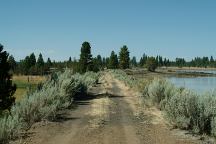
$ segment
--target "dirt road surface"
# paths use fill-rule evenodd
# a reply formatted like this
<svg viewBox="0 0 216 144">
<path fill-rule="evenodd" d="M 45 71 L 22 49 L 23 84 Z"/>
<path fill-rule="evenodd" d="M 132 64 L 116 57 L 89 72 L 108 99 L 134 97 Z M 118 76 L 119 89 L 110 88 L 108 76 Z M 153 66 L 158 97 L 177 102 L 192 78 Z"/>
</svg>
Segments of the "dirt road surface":
<svg viewBox="0 0 216 144">
<path fill-rule="evenodd" d="M 91 88 L 88 92 L 92 95 L 84 100 L 76 101 L 75 108 L 65 111 L 60 113 L 57 120 L 53 122 L 43 122 L 35 124 L 22 139 L 10 143 L 17 144 L 23 143 L 28 144 L 190 144 L 205 143 L 204 141 L 200 141 L 198 137 L 194 137 L 179 130 L 170 130 L 170 129 L 165 122 L 161 113 L 157 110 L 153 108 L 149 108 L 147 109 L 143 108 L 142 104 L 139 98 L 140 94 L 131 89 L 121 82 L 115 79 L 108 73 L 104 73 L 104 75 L 100 78 L 99 83 L 96 87 Z"/>
</svg>

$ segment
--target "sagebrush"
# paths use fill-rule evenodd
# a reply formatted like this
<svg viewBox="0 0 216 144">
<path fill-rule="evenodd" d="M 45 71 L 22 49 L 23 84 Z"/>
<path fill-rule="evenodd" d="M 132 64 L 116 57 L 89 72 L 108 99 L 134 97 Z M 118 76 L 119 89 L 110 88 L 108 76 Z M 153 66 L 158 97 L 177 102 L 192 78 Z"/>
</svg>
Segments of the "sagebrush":
<svg viewBox="0 0 216 144">
<path fill-rule="evenodd" d="M 213 135 L 211 136 L 216 136 L 216 91 L 214 91 L 202 94 L 198 94 L 190 90 L 183 88 L 178 88 L 168 81 L 164 79 L 154 79 L 146 88 L 147 90 L 145 94 L 144 93 L 145 98 L 149 98 L 152 102 L 152 103 L 160 108 L 160 109 L 165 111 L 167 117 L 171 122 L 173 125 L 179 128 L 193 131 L 195 133 Z"/>
<path fill-rule="evenodd" d="M 81 94 L 87 93 L 87 88 L 97 83 L 98 79 L 98 74 L 92 72 L 88 72 L 83 75 L 77 74 L 73 75 L 72 71 L 67 69 L 64 73 L 58 73 L 53 77 L 48 80 L 37 90 L 33 92 L 28 93 L 24 98 L 15 104 L 11 109 L 10 114 L 6 114 L 0 117 L 0 142 L 2 142 L 15 137 L 18 136 L 20 131 L 28 129 L 36 122 L 40 121 L 44 119 L 53 119 L 56 117 L 57 111 L 63 109 L 68 108 L 72 104 L 73 100 L 76 95 L 82 96 Z"/>
</svg>

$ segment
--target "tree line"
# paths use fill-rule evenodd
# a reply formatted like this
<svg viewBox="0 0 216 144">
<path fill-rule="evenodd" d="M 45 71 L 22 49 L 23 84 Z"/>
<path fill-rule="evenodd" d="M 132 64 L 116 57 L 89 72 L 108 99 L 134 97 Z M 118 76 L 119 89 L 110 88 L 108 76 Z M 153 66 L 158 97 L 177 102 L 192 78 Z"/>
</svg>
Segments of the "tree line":
<svg viewBox="0 0 216 144">
<path fill-rule="evenodd" d="M 28 56 L 18 62 L 15 59 L 11 54 L 8 58 L 8 62 L 10 66 L 10 72 L 14 74 L 29 75 L 43 75 L 51 73 L 54 71 L 60 71 L 67 67 L 68 68 L 72 68 L 74 72 L 84 73 L 84 72 L 88 71 L 92 71 L 96 72 L 102 70 L 106 68 L 111 69 L 115 69 L 120 68 L 125 69 L 130 67 L 130 60 L 129 51 L 127 46 L 123 46 L 119 53 L 119 57 L 113 50 L 111 53 L 110 57 L 103 57 L 100 55 L 95 56 L 97 57 L 93 57 L 91 53 L 91 46 L 89 42 L 84 42 L 81 47 L 80 59 L 72 59 L 70 56 L 68 60 L 61 62 L 51 61 L 50 57 L 45 62 L 42 55 L 41 52 L 36 60 L 36 56 L 33 52 Z"/>
<path fill-rule="evenodd" d="M 11 72 L 15 74 L 30 75 L 43 75 L 52 73 L 53 71 L 57 71 L 62 70 L 67 67 L 68 68 L 73 68 L 74 72 L 78 72 L 83 73 L 87 71 L 93 71 L 97 72 L 106 68 L 109 69 L 119 69 L 117 68 L 123 69 L 140 67 L 141 68 L 146 67 L 150 71 L 154 71 L 158 67 L 168 67 L 172 66 L 179 67 L 216 67 L 216 61 L 213 56 L 209 57 L 196 57 L 190 61 L 187 61 L 183 58 L 177 58 L 172 61 L 165 57 L 159 55 L 154 57 L 143 54 L 143 55 L 138 62 L 137 59 L 134 55 L 131 59 L 130 54 L 128 47 L 125 45 L 121 47 L 119 53 L 112 51 L 109 57 L 102 57 L 100 54 L 95 57 L 91 54 L 91 46 L 89 42 L 83 42 L 81 49 L 80 57 L 78 60 L 74 58 L 69 57 L 69 59 L 65 61 L 60 62 L 52 61 L 49 57 L 45 62 L 41 53 L 36 60 L 35 53 L 32 53 L 28 56 L 18 62 L 14 58 L 11 54 L 8 59 L 11 68 Z"/>
<path fill-rule="evenodd" d="M 150 71 L 154 71 L 158 67 L 168 67 L 172 66 L 177 67 L 209 67 L 216 68 L 216 61 L 213 56 L 209 57 L 196 57 L 190 61 L 187 61 L 183 58 L 177 58 L 172 61 L 165 57 L 159 55 L 154 57 L 143 54 L 143 55 L 138 62 L 137 59 L 134 55 L 131 59 L 130 54 L 128 47 L 125 45 L 121 47 L 119 53 L 112 51 L 109 57 L 102 57 L 100 54 L 95 57 L 91 54 L 91 46 L 89 42 L 83 42 L 81 48 L 80 59 L 72 59 L 70 56 L 68 60 L 60 62 L 52 61 L 49 57 L 45 62 L 41 53 L 36 60 L 35 53 L 32 53 L 28 56 L 18 62 L 14 58 L 12 55 L 9 56 L 8 61 L 11 68 L 11 72 L 15 74 L 28 75 L 43 75 L 52 73 L 53 71 L 57 71 L 62 70 L 67 67 L 68 68 L 73 68 L 74 72 L 78 72 L 83 73 L 87 71 L 93 71 L 97 72 L 106 68 L 109 69 L 119 69 L 117 68 L 123 69 L 140 67 L 141 68 L 146 67 Z"/>
<path fill-rule="evenodd" d="M 45 62 L 41 52 L 36 60 L 35 53 L 32 53 L 28 56 L 18 62 L 14 58 L 13 56 L 8 54 L 7 52 L 3 50 L 3 45 L 0 44 L 0 112 L 6 109 L 10 109 L 11 105 L 15 102 L 15 98 L 13 96 L 16 90 L 16 85 L 13 84 L 11 79 L 13 74 L 32 75 L 42 75 L 49 74 L 56 71 L 63 71 L 66 67 L 73 69 L 74 73 L 78 72 L 79 73 L 84 73 L 88 71 L 93 71 L 95 72 L 106 69 L 122 69 L 135 68 L 139 67 L 142 68 L 146 68 L 150 71 L 154 71 L 158 67 L 167 67 L 172 66 L 181 67 L 185 66 L 190 67 L 216 67 L 216 61 L 213 56 L 209 57 L 196 57 L 190 61 L 187 61 L 183 58 L 176 58 L 173 62 L 167 58 L 160 56 L 152 57 L 154 56 L 148 56 L 144 53 L 138 62 L 135 56 L 130 59 L 130 53 L 128 47 L 125 45 L 121 47 L 119 53 L 112 51 L 109 57 L 103 57 L 100 55 L 93 57 L 91 50 L 91 46 L 89 42 L 83 42 L 81 48 L 80 58 L 78 60 L 74 58 L 69 57 L 67 61 L 60 62 L 52 61 L 49 57 Z"/>
</svg>

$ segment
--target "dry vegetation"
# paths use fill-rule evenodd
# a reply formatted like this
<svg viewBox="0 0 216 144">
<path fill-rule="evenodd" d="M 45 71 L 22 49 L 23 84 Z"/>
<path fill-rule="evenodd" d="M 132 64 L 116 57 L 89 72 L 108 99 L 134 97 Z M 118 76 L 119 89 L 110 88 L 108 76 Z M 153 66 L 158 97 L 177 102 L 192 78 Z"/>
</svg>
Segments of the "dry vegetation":
<svg viewBox="0 0 216 144">
<path fill-rule="evenodd" d="M 16 75 L 14 76 L 13 77 L 13 84 L 14 82 L 17 86 L 17 89 L 14 96 L 16 97 L 16 101 L 20 101 L 26 93 L 30 88 L 33 89 L 37 86 L 37 84 L 44 82 L 47 78 L 48 77 L 42 76 L 26 76 L 20 75 Z"/>
</svg>

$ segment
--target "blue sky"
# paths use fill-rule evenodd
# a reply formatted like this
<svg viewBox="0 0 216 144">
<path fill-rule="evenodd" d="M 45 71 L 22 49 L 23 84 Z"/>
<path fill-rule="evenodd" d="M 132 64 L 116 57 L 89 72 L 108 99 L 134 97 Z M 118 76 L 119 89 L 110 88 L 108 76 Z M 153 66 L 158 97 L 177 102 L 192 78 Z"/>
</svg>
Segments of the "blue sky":
<svg viewBox="0 0 216 144">
<path fill-rule="evenodd" d="M 91 43 L 93 55 L 101 54 L 103 56 L 108 56 L 113 49 L 118 53 L 120 48 L 123 44 L 128 46 L 132 56 L 140 57 L 144 53 L 151 55 L 155 55 L 159 54 L 172 59 L 176 57 L 183 57 L 190 59 L 196 56 L 209 56 L 213 55 L 216 59 L 216 0 L 123 0 L 34 0 L 1 0 L 0 5 L 0 43 L 4 45 L 5 49 L 18 60 L 33 52 L 37 53 L 41 52 L 46 60 L 48 56 L 53 60 L 67 60 L 69 56 L 78 58 L 80 53 L 80 48 L 83 41 L 88 41 Z"/>
</svg>

